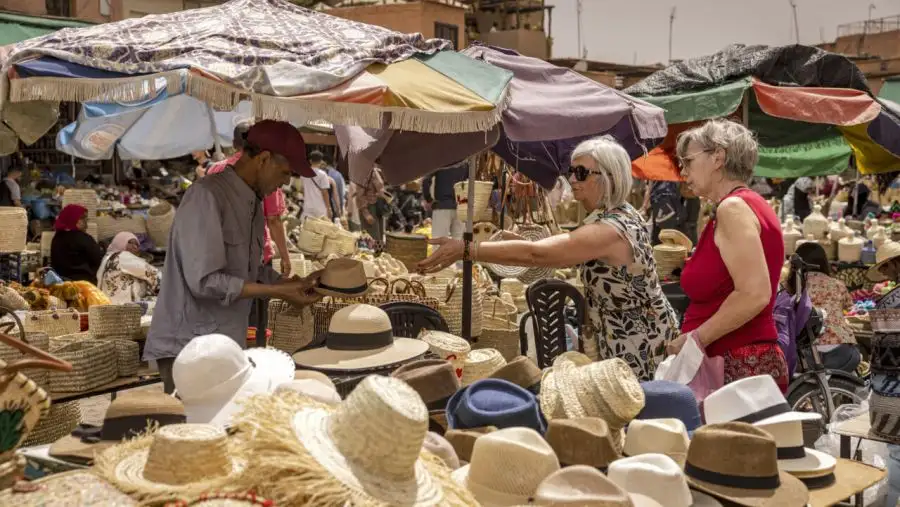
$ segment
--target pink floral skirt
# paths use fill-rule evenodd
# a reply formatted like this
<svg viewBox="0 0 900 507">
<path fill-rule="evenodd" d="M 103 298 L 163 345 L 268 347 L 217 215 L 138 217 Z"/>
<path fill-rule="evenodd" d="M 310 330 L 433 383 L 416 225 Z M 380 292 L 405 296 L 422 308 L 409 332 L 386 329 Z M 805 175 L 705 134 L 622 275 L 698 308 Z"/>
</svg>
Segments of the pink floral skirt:
<svg viewBox="0 0 900 507">
<path fill-rule="evenodd" d="M 724 362 L 724 383 L 728 384 L 737 380 L 753 376 L 767 374 L 772 376 L 783 393 L 785 393 L 789 384 L 788 370 L 786 360 L 780 347 L 774 342 L 747 345 L 734 349 L 723 354 Z"/>
</svg>

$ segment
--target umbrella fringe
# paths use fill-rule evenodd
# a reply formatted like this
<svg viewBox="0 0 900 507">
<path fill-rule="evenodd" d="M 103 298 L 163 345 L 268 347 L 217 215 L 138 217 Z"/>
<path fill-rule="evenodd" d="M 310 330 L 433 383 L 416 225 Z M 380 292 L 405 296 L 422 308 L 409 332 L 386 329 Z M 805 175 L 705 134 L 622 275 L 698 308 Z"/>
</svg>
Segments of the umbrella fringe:
<svg viewBox="0 0 900 507">
<path fill-rule="evenodd" d="M 230 84 L 192 73 L 188 75 L 187 86 L 187 94 L 210 105 L 215 109 L 221 111 L 231 111 L 246 97 L 247 93 Z"/>
<path fill-rule="evenodd" d="M 101 79 L 54 77 L 30 77 L 10 80 L 10 102 L 22 102 L 38 100 L 80 102 L 134 102 L 143 100 L 151 96 L 156 82 L 160 78 L 166 79 L 166 90 L 169 95 L 180 93 L 182 85 L 182 71 L 170 71 L 155 74 L 120 78 Z"/>
</svg>

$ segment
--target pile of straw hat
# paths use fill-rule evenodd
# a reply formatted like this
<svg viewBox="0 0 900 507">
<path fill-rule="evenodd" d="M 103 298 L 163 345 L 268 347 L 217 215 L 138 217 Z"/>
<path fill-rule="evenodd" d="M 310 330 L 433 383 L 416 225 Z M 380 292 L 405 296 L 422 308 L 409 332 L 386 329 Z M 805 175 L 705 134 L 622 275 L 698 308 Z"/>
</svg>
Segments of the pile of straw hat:
<svg viewBox="0 0 900 507">
<path fill-rule="evenodd" d="M 693 244 L 688 237 L 679 231 L 671 229 L 661 230 L 659 235 L 661 243 L 653 247 L 653 255 L 657 265 L 657 271 L 661 279 L 671 276 L 674 270 L 682 268 L 690 252 L 693 248 Z"/>
</svg>

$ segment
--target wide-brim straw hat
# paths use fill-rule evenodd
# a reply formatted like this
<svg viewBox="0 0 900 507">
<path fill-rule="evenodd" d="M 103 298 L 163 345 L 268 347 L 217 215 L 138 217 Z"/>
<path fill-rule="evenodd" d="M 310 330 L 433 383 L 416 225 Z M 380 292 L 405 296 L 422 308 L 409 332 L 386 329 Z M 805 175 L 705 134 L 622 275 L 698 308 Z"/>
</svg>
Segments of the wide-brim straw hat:
<svg viewBox="0 0 900 507">
<path fill-rule="evenodd" d="M 834 505 L 876 484 L 886 476 L 888 471 L 856 461 L 838 458 L 833 472 L 834 480 L 830 486 L 819 488 L 809 488 L 810 496 L 809 501 L 812 506 L 819 506 Z M 800 478 L 804 483 L 807 479 Z"/>
<path fill-rule="evenodd" d="M 504 366 L 492 373 L 489 377 L 506 380 L 512 383 L 529 390 L 537 394 L 540 389 L 540 384 L 542 375 L 542 371 L 532 360 L 525 356 L 518 356 L 510 361 Z"/>
<path fill-rule="evenodd" d="M 268 507 L 274 507 L 274 502 L 252 493 L 234 493 L 214 492 L 200 495 L 194 498 L 186 500 L 181 500 L 167 503 L 164 507 L 251 507 L 255 506 Z"/>
<path fill-rule="evenodd" d="M 620 459 L 611 464 L 607 475 L 609 479 L 629 493 L 643 495 L 653 499 L 666 507 L 722 507 L 722 503 L 706 493 L 690 489 L 681 466 L 665 454 L 649 453 Z"/>
<path fill-rule="evenodd" d="M 461 381 L 464 387 L 469 385 L 475 382 L 489 377 L 495 372 L 506 365 L 506 361 L 500 352 L 495 349 L 489 348 L 471 350 L 464 361 L 463 374 Z"/>
<path fill-rule="evenodd" d="M 813 449 L 804 447 L 804 435 L 802 422 L 798 421 L 787 422 L 769 425 L 758 426 L 773 436 L 779 449 L 779 456 L 778 465 L 780 470 L 787 471 L 798 477 L 823 477 L 825 481 L 834 469 L 837 460 L 829 454 Z"/>
<path fill-rule="evenodd" d="M 369 290 L 364 265 L 360 261 L 347 258 L 338 258 L 330 261 L 326 264 L 325 269 L 322 273 L 315 291 L 320 294 L 337 298 L 351 298 L 364 296 Z"/>
<path fill-rule="evenodd" d="M 589 466 L 577 465 L 564 468 L 550 475 L 539 485 L 532 505 L 584 507 L 663 507 L 660 503 L 650 497 L 625 491 L 600 472 Z"/>
<path fill-rule="evenodd" d="M 177 424 L 163 427 L 151 434 L 111 447 L 98 455 L 95 464 L 95 470 L 101 477 L 132 497 L 147 501 L 195 496 L 206 492 L 220 489 L 231 484 L 244 468 L 246 462 L 235 455 L 224 429 L 209 424 Z"/>
<path fill-rule="evenodd" d="M 870 281 L 877 282 L 888 281 L 888 277 L 881 273 L 881 268 L 891 261 L 900 256 L 900 243 L 893 241 L 886 241 L 876 252 L 876 264 L 869 268 L 867 272 L 867 277 Z"/>
<path fill-rule="evenodd" d="M 137 507 L 140 503 L 90 471 L 86 470 L 77 470 L 50 475 L 29 483 L 27 488 L 9 488 L 0 492 L 0 505 L 23 507 L 58 507 L 69 506 L 98 505 L 122 507 Z"/>
</svg>

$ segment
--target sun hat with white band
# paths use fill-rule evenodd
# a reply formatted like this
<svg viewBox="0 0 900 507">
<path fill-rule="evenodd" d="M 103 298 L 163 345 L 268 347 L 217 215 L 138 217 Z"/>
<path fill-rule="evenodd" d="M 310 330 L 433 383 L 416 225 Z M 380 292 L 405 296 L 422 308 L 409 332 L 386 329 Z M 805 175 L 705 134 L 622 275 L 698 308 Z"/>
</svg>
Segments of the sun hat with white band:
<svg viewBox="0 0 900 507">
<path fill-rule="evenodd" d="M 630 493 L 643 495 L 652 498 L 666 507 L 721 507 L 722 503 L 709 495 L 689 488 L 686 477 L 681 467 L 674 460 L 663 454 L 649 453 L 621 459 L 614 462 L 609 466 L 608 476 L 610 480 Z"/>
<path fill-rule="evenodd" d="M 782 422 L 816 420 L 821 419 L 821 414 L 814 412 L 799 412 L 793 411 L 771 375 L 758 375 L 741 379 L 726 385 L 711 394 L 704 400 L 703 407 L 706 424 L 730 422 L 743 422 L 759 426 Z"/>
<path fill-rule="evenodd" d="M 244 351 L 232 338 L 219 334 L 194 337 L 175 358 L 172 372 L 176 391 L 183 404 L 188 423 L 207 423 L 222 427 L 228 426 L 231 418 L 239 409 L 239 402 L 249 396 L 273 392 L 278 385 L 292 380 L 294 376 L 294 364 L 290 356 L 280 350 L 272 348 L 254 348 Z"/>
<path fill-rule="evenodd" d="M 626 456 L 636 456 L 651 453 L 665 454 L 683 467 L 686 458 L 689 445 L 688 433 L 683 422 L 678 419 L 671 418 L 667 419 L 657 419 L 635 420 L 630 423 L 627 431 L 623 453 Z"/>
</svg>

